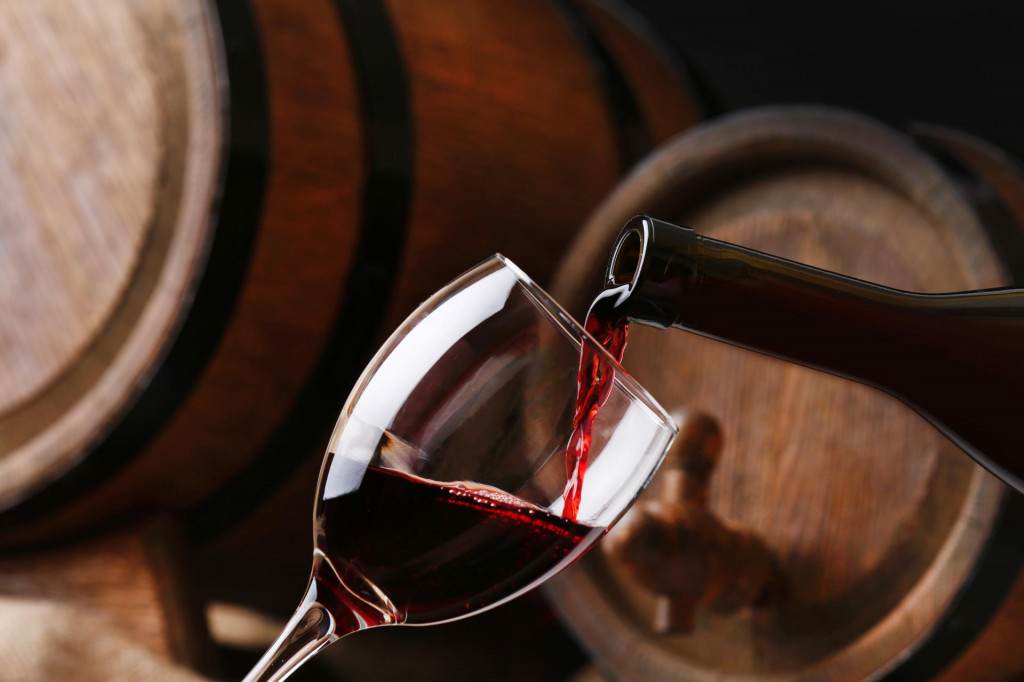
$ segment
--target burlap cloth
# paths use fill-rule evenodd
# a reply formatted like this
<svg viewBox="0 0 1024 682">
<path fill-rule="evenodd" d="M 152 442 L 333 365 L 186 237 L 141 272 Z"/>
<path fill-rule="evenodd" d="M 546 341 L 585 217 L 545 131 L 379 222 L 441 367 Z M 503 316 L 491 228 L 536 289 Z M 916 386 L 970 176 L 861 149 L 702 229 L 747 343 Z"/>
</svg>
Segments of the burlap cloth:
<svg viewBox="0 0 1024 682">
<path fill-rule="evenodd" d="M 143 648 L 116 635 L 109 626 L 86 612 L 57 602 L 0 596 L 0 682 L 114 682 L 125 681 L 168 682 L 208 682 L 208 680 L 170 662 Z"/>
</svg>

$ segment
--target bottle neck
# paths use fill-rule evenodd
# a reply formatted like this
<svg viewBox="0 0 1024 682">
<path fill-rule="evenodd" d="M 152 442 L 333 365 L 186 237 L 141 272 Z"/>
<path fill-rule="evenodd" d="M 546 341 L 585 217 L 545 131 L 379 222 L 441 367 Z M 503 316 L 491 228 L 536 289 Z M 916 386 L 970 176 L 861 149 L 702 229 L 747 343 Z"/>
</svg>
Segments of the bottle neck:
<svg viewBox="0 0 1024 682">
<path fill-rule="evenodd" d="M 899 291 L 702 236 L 691 229 L 642 216 L 632 219 L 621 233 L 609 265 L 608 280 L 629 289 L 618 301 L 622 315 L 631 321 L 662 328 L 674 327 L 897 392 L 904 388 L 886 370 L 897 356 L 917 356 L 927 346 L 937 319 L 927 312 L 937 297 Z M 884 359 L 876 350 L 884 347 Z"/>
</svg>

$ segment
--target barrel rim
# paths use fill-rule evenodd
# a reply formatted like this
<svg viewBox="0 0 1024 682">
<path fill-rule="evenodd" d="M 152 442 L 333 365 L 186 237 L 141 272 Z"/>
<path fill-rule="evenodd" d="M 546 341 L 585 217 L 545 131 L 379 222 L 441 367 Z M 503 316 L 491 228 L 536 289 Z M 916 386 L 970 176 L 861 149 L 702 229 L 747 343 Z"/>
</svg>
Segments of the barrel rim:
<svg viewBox="0 0 1024 682">
<path fill-rule="evenodd" d="M 203 200 L 196 206 L 180 208 L 174 221 L 189 220 L 194 228 L 206 230 L 190 269 L 189 280 L 173 322 L 137 378 L 86 436 L 74 442 L 62 465 L 51 469 L 43 480 L 12 493 L 0 502 L 0 529 L 12 530 L 43 517 L 96 488 L 130 462 L 173 413 L 198 378 L 229 319 L 245 273 L 256 230 L 252 228 L 260 207 L 251 197 L 261 195 L 265 172 L 266 110 L 262 73 L 247 74 L 245 92 L 227 75 L 227 67 L 234 62 L 218 29 L 222 27 L 237 49 L 259 50 L 254 31 L 247 31 L 237 15 L 216 17 L 210 3 L 199 1 L 181 16 L 182 26 L 192 39 L 180 50 L 186 72 L 202 72 L 210 76 L 208 91 L 194 78 L 186 79 L 189 146 L 207 151 L 205 171 L 190 163 L 182 170 L 187 182 L 202 184 Z M 212 139 L 192 138 L 200 119 L 210 123 Z M 233 0 L 222 0 L 221 11 Z"/>
</svg>

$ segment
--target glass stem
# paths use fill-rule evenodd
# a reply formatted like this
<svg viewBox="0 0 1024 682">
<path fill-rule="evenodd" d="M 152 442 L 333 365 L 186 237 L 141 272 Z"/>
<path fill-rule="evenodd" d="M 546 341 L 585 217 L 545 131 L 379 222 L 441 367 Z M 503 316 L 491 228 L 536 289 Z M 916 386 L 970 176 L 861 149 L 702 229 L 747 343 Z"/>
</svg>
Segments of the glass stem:
<svg viewBox="0 0 1024 682">
<path fill-rule="evenodd" d="M 350 627 L 341 626 L 328 609 L 317 600 L 316 580 L 311 580 L 302 601 L 278 638 L 242 682 L 278 682 L 287 678 L 307 660 L 329 644 L 352 632 L 361 629 L 357 621 L 352 618 Z"/>
</svg>

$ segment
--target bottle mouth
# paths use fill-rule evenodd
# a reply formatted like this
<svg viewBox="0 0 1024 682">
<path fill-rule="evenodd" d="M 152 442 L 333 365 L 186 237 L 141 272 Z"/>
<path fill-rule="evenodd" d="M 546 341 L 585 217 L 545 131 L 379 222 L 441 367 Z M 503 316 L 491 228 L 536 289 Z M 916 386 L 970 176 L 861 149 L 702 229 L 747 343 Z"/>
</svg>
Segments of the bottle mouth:
<svg viewBox="0 0 1024 682">
<path fill-rule="evenodd" d="M 639 275 L 644 243 L 644 236 L 640 227 L 632 227 L 622 232 L 613 248 L 609 269 L 609 283 L 616 285 L 628 285 L 633 283 Z"/>
<path fill-rule="evenodd" d="M 642 214 L 628 220 L 615 239 L 604 275 L 605 294 L 618 297 L 614 307 L 623 318 L 663 329 L 677 324 L 680 320 L 682 300 L 693 285 L 701 253 L 701 238 L 690 228 L 674 225 Z"/>
</svg>

